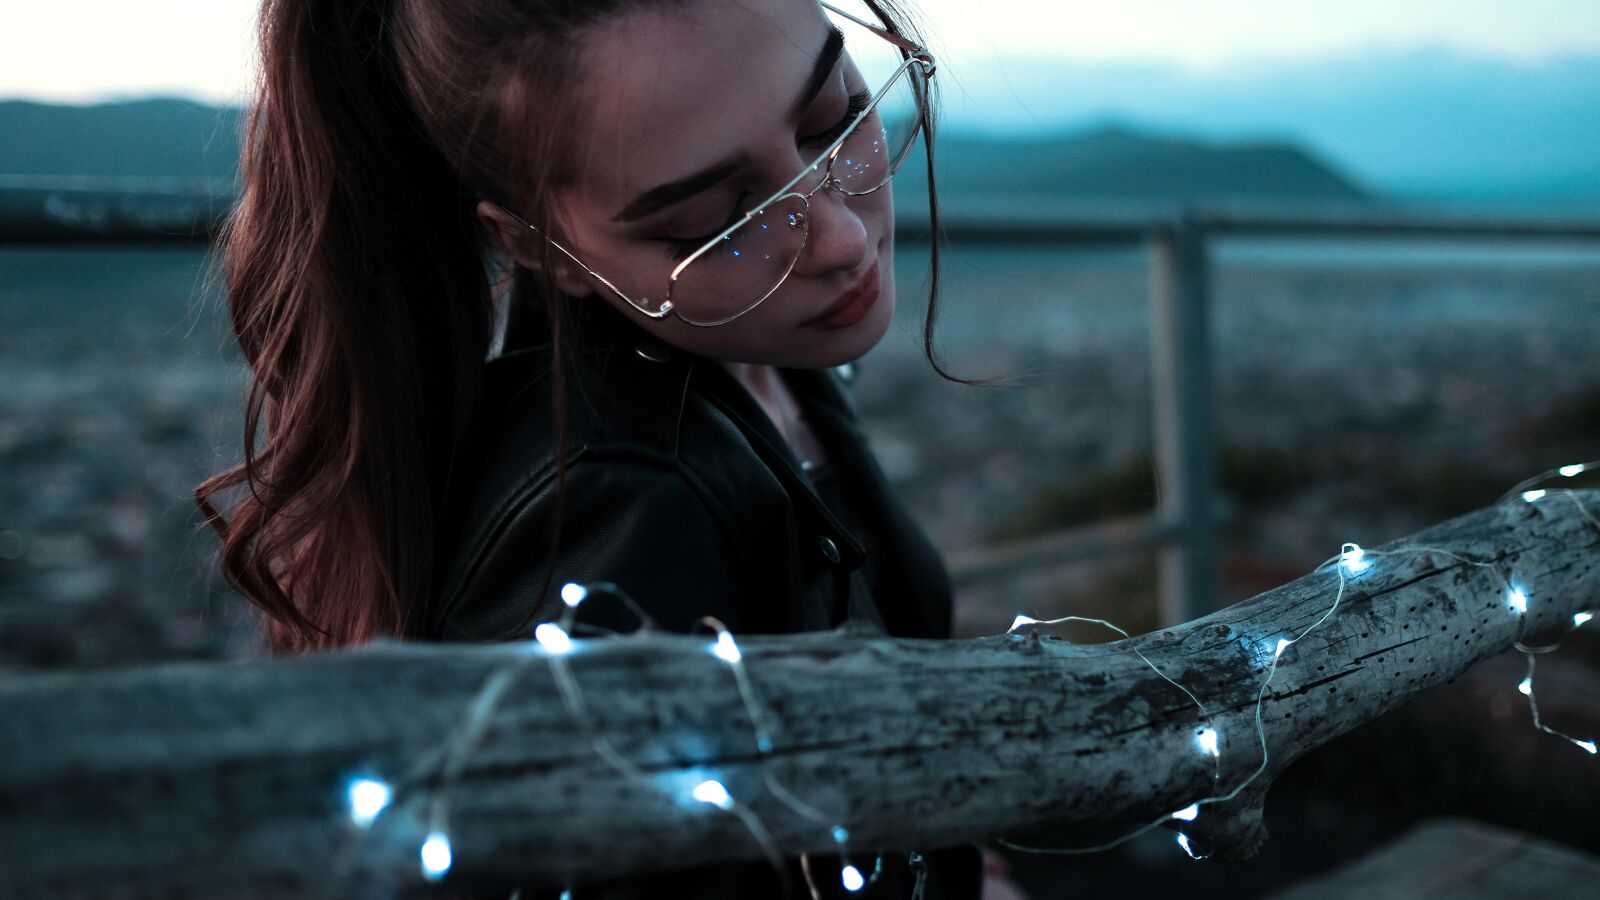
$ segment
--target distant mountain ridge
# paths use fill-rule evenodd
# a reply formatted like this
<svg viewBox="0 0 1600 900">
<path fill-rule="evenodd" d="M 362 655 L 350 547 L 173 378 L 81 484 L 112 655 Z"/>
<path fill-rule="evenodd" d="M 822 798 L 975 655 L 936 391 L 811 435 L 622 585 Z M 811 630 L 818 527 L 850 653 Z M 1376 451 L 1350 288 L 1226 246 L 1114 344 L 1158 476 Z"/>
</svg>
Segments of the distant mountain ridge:
<svg viewBox="0 0 1600 900">
<path fill-rule="evenodd" d="M 1412 46 L 1358 50 L 1326 58 L 1261 60 L 1205 71 L 1152 63 L 1118 63 L 1013 56 L 966 61 L 946 85 L 940 102 L 949 130 L 997 134 L 1081 131 L 1108 119 L 1136 122 L 1142 131 L 1226 140 L 1262 135 L 1310 148 L 1369 189 L 1393 197 L 1450 201 L 1554 202 L 1578 209 L 1600 207 L 1600 53 L 1535 60 L 1500 59 L 1443 47 Z"/>
<path fill-rule="evenodd" d="M 1109 124 L 1083 132 L 1032 139 L 1010 140 L 952 133 L 940 134 L 937 155 L 941 191 L 976 194 L 988 191 L 1149 200 L 1205 198 L 1360 199 L 1365 192 L 1310 151 L 1287 142 L 1212 142 L 1148 134 L 1126 124 Z M 235 178 L 241 109 L 203 105 L 188 100 L 155 98 L 94 106 L 55 106 L 23 101 L 0 101 L 0 132 L 9 138 L 0 144 L 0 175 L 112 175 Z M 913 199 L 925 191 L 921 178 L 896 180 L 897 194 Z M 920 153 L 906 164 L 910 172 L 922 172 Z"/>
<path fill-rule="evenodd" d="M 940 133 L 935 151 L 940 191 L 955 194 L 974 194 L 989 191 L 1045 194 L 1093 199 L 1168 200 L 1233 199 L 1324 200 L 1358 201 L 1369 198 L 1370 193 L 1311 151 L 1287 141 L 1205 141 L 1182 137 L 1155 135 L 1122 123 L 1109 123 L 1083 131 L 1022 140 L 950 132 Z M 925 178 L 896 179 L 897 194 L 919 196 L 925 193 Z M 924 171 L 921 150 L 906 164 L 912 173 Z"/>
<path fill-rule="evenodd" d="M 211 106 L 184 99 L 153 98 L 87 106 L 44 104 L 13 99 L 0 102 L 0 175 L 98 175 L 233 178 L 237 169 L 238 141 L 235 130 L 241 111 L 234 107 Z"/>
</svg>

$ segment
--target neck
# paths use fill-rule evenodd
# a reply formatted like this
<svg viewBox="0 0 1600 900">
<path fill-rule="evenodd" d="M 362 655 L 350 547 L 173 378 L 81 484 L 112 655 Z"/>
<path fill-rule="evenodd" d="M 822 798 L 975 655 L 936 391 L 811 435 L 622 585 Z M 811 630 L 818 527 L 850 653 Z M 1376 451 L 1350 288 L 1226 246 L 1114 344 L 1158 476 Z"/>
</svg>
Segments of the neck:
<svg viewBox="0 0 1600 900">
<path fill-rule="evenodd" d="M 804 426 L 798 421 L 799 411 L 793 398 L 782 381 L 777 368 L 772 365 L 723 362 L 724 367 L 750 391 L 754 398 L 780 433 L 802 460 L 809 459 L 815 454 L 808 452 Z"/>
<path fill-rule="evenodd" d="M 770 365 L 729 362 L 722 362 L 723 366 L 754 395 L 757 400 L 765 407 L 777 405 L 779 388 L 777 368 Z"/>
</svg>

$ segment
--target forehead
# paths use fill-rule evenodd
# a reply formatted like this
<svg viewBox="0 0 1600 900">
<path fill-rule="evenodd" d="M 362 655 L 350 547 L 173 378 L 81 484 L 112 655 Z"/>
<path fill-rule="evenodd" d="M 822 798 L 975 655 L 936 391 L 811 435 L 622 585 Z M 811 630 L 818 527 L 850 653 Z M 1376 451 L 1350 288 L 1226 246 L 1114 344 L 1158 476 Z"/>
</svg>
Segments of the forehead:
<svg viewBox="0 0 1600 900">
<path fill-rule="evenodd" d="M 816 0 L 692 0 L 682 4 L 627 14 L 594 32 L 585 42 L 575 86 L 584 100 L 580 128 L 585 132 L 578 188 L 594 200 L 618 207 L 639 192 L 689 174 L 787 130 L 791 106 L 809 76 L 829 27 Z"/>
</svg>

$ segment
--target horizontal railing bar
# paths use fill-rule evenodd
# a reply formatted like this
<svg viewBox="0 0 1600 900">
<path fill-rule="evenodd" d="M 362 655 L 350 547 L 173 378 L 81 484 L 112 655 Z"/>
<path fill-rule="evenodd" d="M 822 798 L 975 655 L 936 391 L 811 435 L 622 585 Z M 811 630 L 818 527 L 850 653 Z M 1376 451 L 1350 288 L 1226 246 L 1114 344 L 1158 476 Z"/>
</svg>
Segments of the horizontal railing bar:
<svg viewBox="0 0 1600 900">
<path fill-rule="evenodd" d="M 140 243 L 201 244 L 213 241 L 236 196 L 231 182 L 223 179 L 187 179 L 156 177 L 91 178 L 0 175 L 0 244 L 32 244 L 83 245 L 103 243 Z"/>
<path fill-rule="evenodd" d="M 941 200 L 942 229 L 949 238 L 988 242 L 1067 242 L 1083 240 L 1137 243 L 1153 233 L 1192 228 L 1218 236 L 1293 237 L 1297 236 L 1382 237 L 1600 239 L 1600 214 L 1495 211 L 1374 203 L 1341 202 L 1311 206 L 1300 202 L 1292 205 L 1250 202 L 1182 204 L 1105 201 L 1098 202 L 1041 200 L 1036 197 L 958 198 Z M 926 234 L 926 213 L 918 206 L 903 213 L 898 227 L 906 232 Z"/>
<path fill-rule="evenodd" d="M 1101 558 L 1115 552 L 1130 552 L 1163 544 L 1173 536 L 1176 530 L 1174 523 L 1163 523 L 1151 514 L 1106 520 L 1087 525 L 1058 530 L 996 546 L 946 552 L 946 564 L 953 585 L 959 588 L 993 580 L 1048 565 L 1057 565 Z"/>
<path fill-rule="evenodd" d="M 940 198 L 941 230 L 948 239 L 989 243 L 1143 243 L 1151 232 L 1170 226 L 1182 211 L 1176 206 L 1116 202 L 1042 201 L 1035 197 L 977 197 Z M 927 236 L 927 210 L 920 202 L 911 201 L 897 215 L 897 233 Z"/>
<path fill-rule="evenodd" d="M 1385 207 L 1366 211 L 1346 211 L 1320 215 L 1316 212 L 1298 211 L 1292 214 L 1251 213 L 1245 214 L 1211 211 L 1199 212 L 1193 220 L 1197 226 L 1214 235 L 1405 237 L 1472 238 L 1517 238 L 1600 239 L 1600 217 L 1461 213 L 1455 214 Z"/>
<path fill-rule="evenodd" d="M 953 585 L 964 586 L 992 580 L 1044 565 L 1054 565 L 1098 558 L 1114 553 L 1123 553 L 1164 546 L 1176 539 L 1178 528 L 1175 522 L 1165 522 L 1155 513 L 1137 513 L 1058 529 L 994 545 L 943 552 Z M 1215 526 L 1220 527 L 1229 523 L 1237 513 L 1236 504 L 1224 493 L 1214 502 Z"/>
</svg>

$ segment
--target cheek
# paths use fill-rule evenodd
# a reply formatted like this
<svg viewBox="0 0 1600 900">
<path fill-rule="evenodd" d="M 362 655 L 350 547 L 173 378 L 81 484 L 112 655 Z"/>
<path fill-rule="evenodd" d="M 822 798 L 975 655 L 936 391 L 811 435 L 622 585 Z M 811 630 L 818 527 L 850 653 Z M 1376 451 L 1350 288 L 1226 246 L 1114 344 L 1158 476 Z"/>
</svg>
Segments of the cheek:
<svg viewBox="0 0 1600 900">
<path fill-rule="evenodd" d="M 793 280 L 751 312 L 726 325 L 704 328 L 688 325 L 672 317 L 663 322 L 647 322 L 645 327 L 671 346 L 703 356 L 733 362 L 810 367 L 830 366 L 854 360 L 875 346 L 890 326 L 896 302 L 894 267 L 894 226 L 892 197 L 887 186 L 871 194 L 850 199 L 876 243 L 873 251 L 880 263 L 880 296 L 872 311 L 852 328 L 829 334 L 798 326 L 795 306 L 806 303 L 804 280 Z"/>
<path fill-rule="evenodd" d="M 881 219 L 884 223 L 883 230 L 885 234 L 892 234 L 894 227 L 892 181 L 872 193 L 853 199 L 866 205 L 860 208 L 864 212 Z"/>
</svg>

